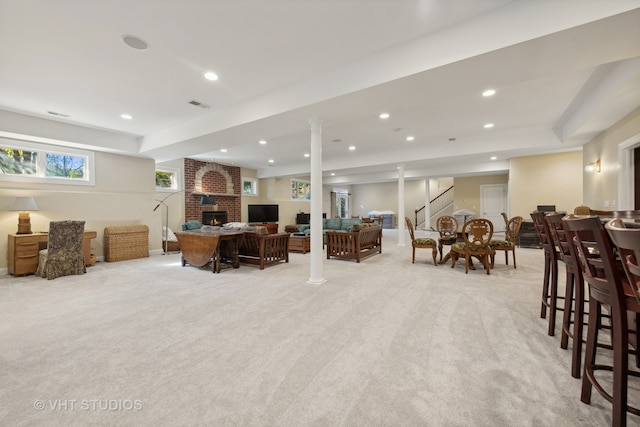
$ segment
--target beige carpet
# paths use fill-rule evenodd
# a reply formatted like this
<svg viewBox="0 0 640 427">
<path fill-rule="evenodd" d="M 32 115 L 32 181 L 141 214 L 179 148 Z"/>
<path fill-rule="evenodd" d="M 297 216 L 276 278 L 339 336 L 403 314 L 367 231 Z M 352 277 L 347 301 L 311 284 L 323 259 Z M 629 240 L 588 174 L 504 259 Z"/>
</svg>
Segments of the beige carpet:
<svg viewBox="0 0 640 427">
<path fill-rule="evenodd" d="M 543 259 L 541 250 L 518 248 L 518 269 L 505 265 L 501 253 L 490 277 L 479 270 L 465 275 L 463 265 L 433 267 L 428 250 L 418 250 L 418 263 L 411 265 L 411 246 L 398 247 L 395 230 L 385 230 L 383 252 L 358 263 L 338 260 L 324 260 L 325 285 L 309 286 L 309 254 L 292 254 L 290 263 L 272 266 L 262 271 L 250 265 L 217 273 L 181 265 L 178 254 L 114 263 L 99 262 L 84 275 L 48 280 L 32 277 L 0 277 L 0 426 L 128 425 L 171 426 L 609 426 L 611 405 L 595 393 L 591 406 L 579 402 L 580 381 L 570 377 L 570 351 L 559 348 L 559 331 L 556 337 L 547 336 L 547 321 L 539 318 Z M 630 425 L 638 425 L 639 417 L 628 415 Z M 630 397 L 638 403 L 640 394 L 634 388 Z"/>
</svg>

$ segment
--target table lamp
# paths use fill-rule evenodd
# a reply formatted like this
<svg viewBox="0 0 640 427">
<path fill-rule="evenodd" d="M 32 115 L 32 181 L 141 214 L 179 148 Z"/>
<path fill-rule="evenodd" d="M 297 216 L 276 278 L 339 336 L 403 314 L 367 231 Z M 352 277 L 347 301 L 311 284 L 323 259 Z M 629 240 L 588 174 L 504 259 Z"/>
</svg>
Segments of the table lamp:
<svg viewBox="0 0 640 427">
<path fill-rule="evenodd" d="M 38 208 L 33 197 L 16 197 L 13 201 L 9 211 L 19 211 L 18 224 L 18 229 L 17 234 L 32 234 L 31 227 L 29 211 L 37 211 Z"/>
</svg>

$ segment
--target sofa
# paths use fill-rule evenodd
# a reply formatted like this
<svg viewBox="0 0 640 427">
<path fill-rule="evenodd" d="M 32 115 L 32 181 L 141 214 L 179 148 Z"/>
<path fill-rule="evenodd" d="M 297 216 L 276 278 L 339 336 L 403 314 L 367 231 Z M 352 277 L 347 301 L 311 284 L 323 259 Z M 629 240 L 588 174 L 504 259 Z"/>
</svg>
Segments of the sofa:
<svg viewBox="0 0 640 427">
<path fill-rule="evenodd" d="M 348 232 L 354 225 L 363 223 L 362 219 L 358 218 L 323 218 L 323 235 L 327 236 L 326 235 L 326 231 Z M 311 228 L 310 224 L 301 224 L 296 226 L 297 232 L 302 233 L 308 235 L 311 233 Z M 291 230 L 290 226 L 285 227 L 285 231 Z M 326 244 L 326 237 L 324 240 Z"/>
<path fill-rule="evenodd" d="M 371 223 L 354 224 L 348 231 L 334 230 L 327 230 L 325 234 L 326 254 L 328 260 L 332 257 L 349 260 L 354 258 L 358 264 L 361 259 L 382 252 L 382 229 L 379 225 Z"/>
</svg>

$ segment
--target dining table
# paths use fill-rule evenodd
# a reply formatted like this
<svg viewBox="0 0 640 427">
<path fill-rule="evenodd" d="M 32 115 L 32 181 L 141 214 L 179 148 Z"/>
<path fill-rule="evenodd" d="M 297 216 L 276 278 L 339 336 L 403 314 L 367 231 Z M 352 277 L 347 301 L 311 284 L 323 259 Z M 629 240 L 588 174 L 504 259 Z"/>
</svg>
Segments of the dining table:
<svg viewBox="0 0 640 427">
<path fill-rule="evenodd" d="M 224 230 L 226 229 L 205 230 L 199 229 L 200 230 L 176 231 L 175 234 L 180 245 L 182 264 L 184 266 L 188 264 L 192 266 L 201 268 L 210 265 L 213 273 L 220 273 L 223 265 L 228 265 L 234 268 L 239 268 L 239 250 L 244 238 L 244 231 L 237 229 Z"/>
</svg>

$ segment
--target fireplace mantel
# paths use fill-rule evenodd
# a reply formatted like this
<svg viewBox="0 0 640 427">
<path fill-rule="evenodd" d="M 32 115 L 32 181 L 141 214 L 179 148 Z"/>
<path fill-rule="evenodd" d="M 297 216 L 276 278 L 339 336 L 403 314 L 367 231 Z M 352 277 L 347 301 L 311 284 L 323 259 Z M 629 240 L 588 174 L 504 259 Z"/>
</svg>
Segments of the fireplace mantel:
<svg viewBox="0 0 640 427">
<path fill-rule="evenodd" d="M 224 197 L 233 197 L 235 198 L 240 197 L 242 196 L 234 194 L 218 193 L 211 193 L 195 192 L 190 193 L 194 196 L 205 196 Z"/>
</svg>

